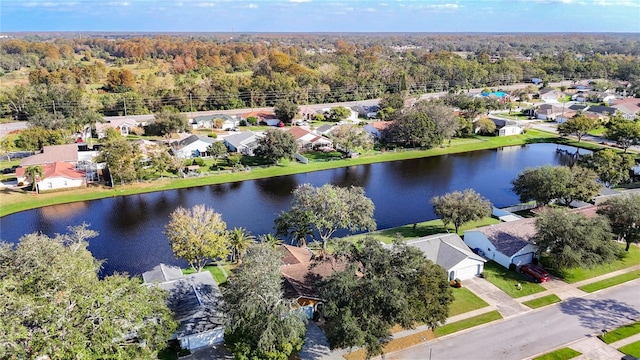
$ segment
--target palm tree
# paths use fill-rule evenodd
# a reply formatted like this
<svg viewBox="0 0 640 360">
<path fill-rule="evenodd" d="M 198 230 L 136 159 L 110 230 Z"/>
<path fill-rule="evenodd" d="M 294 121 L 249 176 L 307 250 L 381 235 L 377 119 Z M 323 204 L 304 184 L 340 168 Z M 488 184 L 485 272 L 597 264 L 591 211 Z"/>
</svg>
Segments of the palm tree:
<svg viewBox="0 0 640 360">
<path fill-rule="evenodd" d="M 241 228 L 234 228 L 230 234 L 229 242 L 231 247 L 231 260 L 236 262 L 237 264 L 241 264 L 242 258 L 251 244 L 255 242 L 255 237 L 248 232 L 245 228 L 239 227 Z"/>
<path fill-rule="evenodd" d="M 278 246 L 282 244 L 282 240 L 278 238 L 274 235 L 270 233 L 266 234 L 264 234 L 259 236 L 259 240 L 260 242 L 268 244 L 270 246 L 275 249 Z"/>
<path fill-rule="evenodd" d="M 37 189 L 37 180 L 43 176 L 43 170 L 41 166 L 37 165 L 32 165 L 34 166 L 30 166 L 25 169 L 25 174 L 29 179 L 30 177 L 32 187 L 32 191 L 36 191 Z"/>
</svg>

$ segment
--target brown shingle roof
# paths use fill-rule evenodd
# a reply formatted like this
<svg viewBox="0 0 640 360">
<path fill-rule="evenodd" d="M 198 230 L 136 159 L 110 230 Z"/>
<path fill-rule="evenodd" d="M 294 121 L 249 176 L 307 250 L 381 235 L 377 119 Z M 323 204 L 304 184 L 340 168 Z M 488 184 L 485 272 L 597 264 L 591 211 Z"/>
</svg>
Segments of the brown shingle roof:
<svg viewBox="0 0 640 360">
<path fill-rule="evenodd" d="M 44 146 L 41 153 L 22 159 L 21 166 L 41 165 L 59 162 L 63 162 L 78 163 L 78 148 L 77 144 L 67 144 L 65 145 L 58 145 Z"/>
<path fill-rule="evenodd" d="M 328 277 L 337 270 L 343 270 L 345 265 L 337 264 L 331 259 L 325 259 L 328 261 L 312 262 L 314 256 L 310 249 L 306 247 L 298 247 L 287 245 L 281 245 L 284 251 L 283 258 L 283 264 L 280 269 L 284 277 L 284 289 L 286 298 L 296 298 L 301 297 L 318 298 L 316 286 L 317 281 Z"/>
</svg>

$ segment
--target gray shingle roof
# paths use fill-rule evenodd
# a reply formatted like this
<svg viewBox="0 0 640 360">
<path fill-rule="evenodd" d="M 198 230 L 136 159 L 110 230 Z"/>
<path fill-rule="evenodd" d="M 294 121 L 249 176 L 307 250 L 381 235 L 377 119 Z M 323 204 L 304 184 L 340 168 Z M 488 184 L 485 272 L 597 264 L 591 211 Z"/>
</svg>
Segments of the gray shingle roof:
<svg viewBox="0 0 640 360">
<path fill-rule="evenodd" d="M 468 258 L 484 262 L 487 261 L 478 255 L 474 254 L 457 234 L 437 234 L 412 240 L 406 242 L 407 245 L 413 246 L 419 249 L 424 253 L 426 258 L 441 266 L 446 269 L 450 269 L 462 261 Z"/>
<path fill-rule="evenodd" d="M 501 223 L 478 228 L 472 231 L 478 231 L 484 234 L 487 238 L 496 248 L 500 252 L 508 256 L 512 256 L 527 245 L 532 244 L 536 234 L 535 224 L 536 218 L 527 218 L 521 220 Z"/>
</svg>

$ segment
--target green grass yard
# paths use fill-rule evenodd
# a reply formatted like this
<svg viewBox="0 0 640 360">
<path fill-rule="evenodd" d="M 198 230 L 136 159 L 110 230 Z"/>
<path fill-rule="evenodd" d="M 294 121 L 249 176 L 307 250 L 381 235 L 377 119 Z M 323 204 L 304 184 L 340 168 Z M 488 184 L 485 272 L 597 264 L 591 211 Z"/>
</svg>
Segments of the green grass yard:
<svg viewBox="0 0 640 360">
<path fill-rule="evenodd" d="M 538 298 L 524 302 L 522 303 L 525 305 L 533 309 L 539 308 L 545 306 L 556 303 L 561 301 L 561 300 L 557 295 L 553 294 L 549 295 Z"/>
<path fill-rule="evenodd" d="M 223 285 L 227 280 L 227 276 L 230 272 L 234 265 L 226 264 L 223 267 L 226 273 L 226 275 L 218 266 L 214 265 L 208 265 L 204 267 L 203 271 L 209 271 L 218 285 Z M 183 275 L 187 275 L 195 273 L 195 272 L 192 268 L 183 269 Z"/>
<path fill-rule="evenodd" d="M 484 270 L 484 278 L 505 292 L 512 297 L 516 298 L 540 292 L 547 290 L 540 285 L 533 282 L 528 278 L 518 272 L 509 270 L 494 261 L 489 261 L 485 263 Z M 517 282 L 521 284 L 521 291 L 516 286 Z"/>
<path fill-rule="evenodd" d="M 629 252 L 624 251 L 625 244 L 620 243 L 619 246 L 622 253 L 622 257 L 611 263 L 598 266 L 590 269 L 584 268 L 567 269 L 559 271 L 554 271 L 559 277 L 570 283 L 573 283 L 591 278 L 618 270 L 619 270 L 640 264 L 640 247 L 636 246 L 631 246 Z"/>
<path fill-rule="evenodd" d="M 463 330 L 477 326 L 497 320 L 502 319 L 502 317 L 498 311 L 492 311 L 484 314 L 478 315 L 470 318 L 444 325 L 435 329 L 434 333 L 436 337 L 440 337 Z"/>
<path fill-rule="evenodd" d="M 599 335 L 598 338 L 607 344 L 610 344 L 615 342 L 629 337 L 636 334 L 640 333 L 640 321 L 631 324 L 620 327 L 614 330 L 609 331 L 604 335 Z"/>
<path fill-rule="evenodd" d="M 453 303 L 449 306 L 449 316 L 453 316 L 483 308 L 488 306 L 488 303 L 487 303 L 472 292 L 466 288 L 462 287 L 463 288 L 454 288 L 453 291 L 454 299 Z"/>
<path fill-rule="evenodd" d="M 637 341 L 630 344 L 624 346 L 618 349 L 621 352 L 628 355 L 633 356 L 637 358 L 640 358 L 640 341 Z"/>
<path fill-rule="evenodd" d="M 568 348 L 562 348 L 552 352 L 539 356 L 532 360 L 566 360 L 574 358 L 582 354 L 575 350 Z"/>
<path fill-rule="evenodd" d="M 579 287 L 582 290 L 589 293 L 600 290 L 617 285 L 630 281 L 635 280 L 640 278 L 640 270 L 636 270 L 628 273 L 622 274 L 609 278 Z"/>
</svg>

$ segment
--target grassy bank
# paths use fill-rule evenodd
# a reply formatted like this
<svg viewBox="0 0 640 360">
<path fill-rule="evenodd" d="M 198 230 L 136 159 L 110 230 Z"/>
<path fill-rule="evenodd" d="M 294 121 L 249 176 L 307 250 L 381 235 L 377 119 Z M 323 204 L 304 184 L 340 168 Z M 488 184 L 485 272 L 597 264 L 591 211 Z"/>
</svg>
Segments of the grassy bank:
<svg viewBox="0 0 640 360">
<path fill-rule="evenodd" d="M 617 285 L 640 278 L 640 270 L 636 270 L 631 272 L 619 275 L 606 279 L 589 284 L 579 287 L 579 289 L 589 293 L 604 289 L 610 287 Z"/>
<path fill-rule="evenodd" d="M 247 172 L 223 173 L 200 177 L 167 179 L 123 185 L 114 188 L 96 187 L 84 188 L 72 191 L 52 193 L 47 193 L 36 195 L 16 189 L 1 189 L 2 195 L 0 217 L 17 212 L 49 205 L 59 204 L 150 192 L 177 189 L 279 176 L 381 162 L 402 160 L 496 148 L 534 143 L 555 142 L 570 145 L 576 145 L 574 141 L 558 138 L 555 134 L 534 130 L 528 130 L 526 134 L 506 137 L 477 137 L 466 139 L 454 139 L 450 144 L 426 150 L 390 151 L 369 154 L 353 159 L 346 159 L 324 162 L 314 162 L 306 165 L 294 162 L 266 168 L 255 168 Z M 582 142 L 582 146 L 588 145 Z"/>
<path fill-rule="evenodd" d="M 568 348 L 562 348 L 535 358 L 532 360 L 565 360 L 574 358 L 582 354 L 575 350 Z"/>
<path fill-rule="evenodd" d="M 620 327 L 614 330 L 608 332 L 604 335 L 599 335 L 598 338 L 607 344 L 610 344 L 626 338 L 634 335 L 640 333 L 640 322 L 636 322 L 631 324 Z"/>
<path fill-rule="evenodd" d="M 549 295 L 538 298 L 524 302 L 522 303 L 525 305 L 533 309 L 534 309 L 552 304 L 556 303 L 561 301 L 561 300 L 557 295 L 553 294 Z"/>
</svg>

